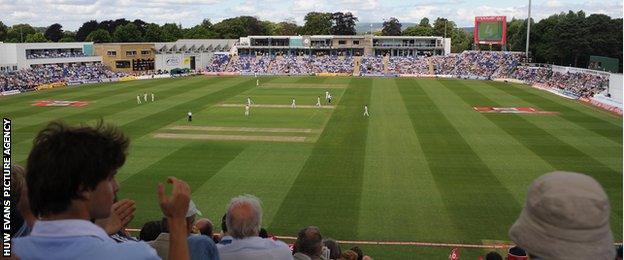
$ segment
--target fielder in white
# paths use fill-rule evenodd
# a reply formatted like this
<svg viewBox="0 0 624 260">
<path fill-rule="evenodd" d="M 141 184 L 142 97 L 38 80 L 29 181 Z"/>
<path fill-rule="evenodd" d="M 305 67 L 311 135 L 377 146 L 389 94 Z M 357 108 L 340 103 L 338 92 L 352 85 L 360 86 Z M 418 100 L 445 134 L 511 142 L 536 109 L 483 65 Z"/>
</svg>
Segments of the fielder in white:
<svg viewBox="0 0 624 260">
<path fill-rule="evenodd" d="M 364 105 L 364 116 L 369 117 L 370 116 L 368 110 L 368 106 L 366 105 Z"/>
<path fill-rule="evenodd" d="M 317 97 L 317 101 L 316 105 L 317 107 L 321 107 L 320 96 Z"/>
<path fill-rule="evenodd" d="M 326 102 L 327 102 L 329 98 L 329 91 L 327 91 L 325 92 L 325 96 Z"/>
<path fill-rule="evenodd" d="M 292 109 L 296 108 L 296 102 L 294 98 L 292 100 L 291 108 L 294 108 Z"/>
<path fill-rule="evenodd" d="M 147 98 L 148 95 L 147 92 L 145 92 L 143 98 L 144 96 L 144 101 L 147 102 L 148 101 Z"/>
<path fill-rule="evenodd" d="M 256 82 L 256 86 L 259 87 L 259 81 L 257 78 Z"/>
<path fill-rule="evenodd" d="M 155 98 L 154 93 L 151 93 L 151 101 L 154 102 Z"/>
<path fill-rule="evenodd" d="M 250 114 L 250 105 L 248 104 L 249 105 L 245 105 L 245 116 L 249 116 Z"/>
<path fill-rule="evenodd" d="M 141 102 L 140 95 L 137 95 L 137 104 L 141 104 Z"/>
<path fill-rule="evenodd" d="M 247 105 L 250 106 L 255 103 L 250 99 L 252 98 L 248 97 L 247 100 Z"/>
</svg>

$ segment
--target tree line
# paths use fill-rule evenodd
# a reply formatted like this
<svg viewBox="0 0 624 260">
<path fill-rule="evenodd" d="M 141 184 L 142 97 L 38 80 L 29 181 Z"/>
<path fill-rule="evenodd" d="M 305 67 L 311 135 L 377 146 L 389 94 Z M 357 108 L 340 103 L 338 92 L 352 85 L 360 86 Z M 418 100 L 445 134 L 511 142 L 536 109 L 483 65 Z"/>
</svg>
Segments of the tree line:
<svg viewBox="0 0 624 260">
<path fill-rule="evenodd" d="M 200 24 L 187 28 L 175 23 L 166 23 L 162 25 L 146 22 L 139 19 L 132 21 L 124 19 L 99 21 L 93 20 L 83 23 L 76 32 L 63 30 L 61 24 L 56 23 L 46 27 L 34 27 L 28 24 L 16 24 L 9 27 L 0 21 L 0 41 L 9 42 L 57 42 L 92 41 L 97 43 L 114 42 L 168 42 L 180 39 L 234 39 L 251 35 L 355 35 L 358 18 L 349 12 L 309 12 L 304 18 L 302 27 L 292 20 L 274 22 L 263 20 L 250 16 L 240 16 L 226 19 L 214 24 L 208 19 L 204 19 Z M 603 14 L 593 14 L 588 16 L 582 11 L 555 14 L 537 23 L 531 21 L 531 35 L 530 39 L 532 59 L 537 62 L 586 67 L 591 55 L 597 55 L 618 58 L 622 65 L 622 18 L 615 19 Z M 397 18 L 392 17 L 384 21 L 382 30 L 374 34 L 388 36 L 445 36 L 451 38 L 451 52 L 459 52 L 473 48 L 473 33 L 458 27 L 455 22 L 444 18 L 437 18 L 432 22 L 427 18 L 422 18 L 417 25 L 405 28 Z M 524 51 L 526 36 L 526 19 L 512 19 L 507 24 L 507 49 L 513 51 Z"/>
</svg>

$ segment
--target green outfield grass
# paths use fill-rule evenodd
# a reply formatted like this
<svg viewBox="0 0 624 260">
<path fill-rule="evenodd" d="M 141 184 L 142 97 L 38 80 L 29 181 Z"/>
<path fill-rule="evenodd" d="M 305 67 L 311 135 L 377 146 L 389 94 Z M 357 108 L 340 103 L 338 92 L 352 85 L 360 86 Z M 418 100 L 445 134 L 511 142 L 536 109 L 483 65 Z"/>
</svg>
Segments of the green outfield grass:
<svg viewBox="0 0 624 260">
<path fill-rule="evenodd" d="M 254 77 L 198 77 L 100 84 L 0 97 L 0 112 L 13 120 L 13 152 L 15 161 L 24 164 L 34 136 L 49 120 L 62 119 L 73 124 L 103 120 L 119 125 L 132 139 L 129 158 L 116 177 L 121 185 L 120 197 L 137 200 L 138 212 L 130 227 L 139 228 L 144 222 L 162 217 L 156 199 L 156 184 L 172 174 L 187 181 L 192 188 L 194 201 L 206 216 L 218 224 L 231 197 L 246 193 L 255 195 L 263 201 L 264 214 L 263 225 L 273 234 L 295 236 L 299 229 L 308 225 L 319 226 L 324 236 L 342 240 L 405 241 L 480 244 L 509 240 L 507 231 L 521 211 L 529 184 L 544 173 L 556 170 L 576 171 L 592 175 L 605 188 L 612 205 L 611 225 L 617 242 L 622 240 L 622 118 L 597 109 L 522 85 L 486 81 L 431 79 L 328 77 L 262 77 L 258 88 Z M 448 248 L 366 245 L 361 248 L 378 259 L 403 259 L 418 256 L 424 259 L 445 259 L 450 252 Z M 324 101 L 325 89 L 334 96 L 331 108 L 252 107 L 251 116 L 244 117 L 244 107 L 229 107 L 223 105 L 244 104 L 249 96 L 258 105 L 289 105 L 293 97 L 299 106 L 314 106 L 318 95 Z M 531 107 L 556 114 L 529 115 L 477 113 L 473 106 L 508 107 Z M 86 107 L 35 107 L 30 104 L 37 100 L 76 100 L 90 102 Z M 136 95 L 153 91 L 156 101 L 136 104 Z M 486 250 L 464 250 L 463 256 L 474 259 Z M 370 118 L 363 117 L 364 104 L 369 104 Z M 186 122 L 187 111 L 193 111 L 193 123 Z"/>
</svg>

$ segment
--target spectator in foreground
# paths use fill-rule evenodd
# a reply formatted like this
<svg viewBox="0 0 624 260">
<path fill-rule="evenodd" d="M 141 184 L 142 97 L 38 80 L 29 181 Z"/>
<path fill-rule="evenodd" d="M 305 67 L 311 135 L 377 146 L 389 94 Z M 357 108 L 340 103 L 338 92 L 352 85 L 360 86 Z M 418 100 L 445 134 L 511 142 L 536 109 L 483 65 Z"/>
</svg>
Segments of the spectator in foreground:
<svg viewBox="0 0 624 260">
<path fill-rule="evenodd" d="M 297 239 L 295 243 L 295 253 L 293 256 L 294 259 L 299 260 L 312 260 L 327 259 L 323 254 L 323 242 L 322 237 L 320 231 L 317 227 L 313 226 L 309 226 L 299 231 Z"/>
<path fill-rule="evenodd" d="M 16 207 L 11 207 L 11 218 L 13 221 L 11 228 L 11 234 L 13 238 L 15 238 L 29 235 L 37 219 L 31 212 L 28 197 L 28 191 L 25 178 L 26 171 L 20 164 L 11 164 L 11 189 L 10 193 L 11 203 L 18 206 Z"/>
<path fill-rule="evenodd" d="M 195 227 L 200 234 L 203 235 L 210 237 L 212 237 L 213 233 L 213 226 L 212 222 L 208 219 L 207 218 L 203 218 L 198 220 L 197 220 L 195 224 Z"/>
<path fill-rule="evenodd" d="M 163 231 L 162 230 L 162 222 L 160 221 L 149 221 L 144 224 L 141 229 L 139 235 L 139 240 L 147 242 L 155 240 Z"/>
<path fill-rule="evenodd" d="M 95 127 L 71 127 L 59 122 L 52 122 L 35 137 L 32 149 L 28 157 L 26 181 L 28 189 L 28 195 L 32 213 L 40 218 L 34 225 L 30 236 L 14 239 L 12 244 L 15 255 L 21 259 L 159 259 L 155 251 L 143 242 L 133 242 L 117 243 L 107 235 L 105 231 L 89 220 L 107 218 L 111 213 L 114 197 L 119 188 L 115 178 L 117 171 L 125 162 L 129 140 L 117 128 L 100 123 Z M 188 250 L 186 242 L 180 232 L 182 227 L 190 192 L 188 184 L 171 177 L 167 180 L 174 185 L 171 198 L 165 195 L 163 186 L 159 184 L 158 195 L 162 212 L 171 219 L 170 223 L 174 232 L 171 245 L 173 255 L 178 259 L 188 259 Z"/>
<path fill-rule="evenodd" d="M 218 244 L 225 245 L 227 245 L 231 243 L 233 239 L 233 237 L 229 235 L 227 226 L 226 221 L 227 213 L 222 216 L 221 225 L 222 230 L 221 233 Z"/>
<path fill-rule="evenodd" d="M 201 212 L 197 208 L 194 202 L 189 200 L 188 210 L 185 216 L 186 224 L 185 228 L 186 228 L 185 232 L 188 244 L 190 257 L 192 259 L 219 259 L 216 247 L 212 239 L 206 236 L 198 235 L 191 235 L 197 214 L 201 215 Z M 155 249 L 160 257 L 164 260 L 168 259 L 169 251 L 169 243 L 170 237 L 168 223 L 166 216 L 162 221 L 161 225 L 162 229 L 162 233 L 154 240 L 147 243 Z"/>
<path fill-rule="evenodd" d="M 226 218 L 226 224 L 229 235 L 234 239 L 228 244 L 218 244 L 217 247 L 222 260 L 238 259 L 239 260 L 264 259 L 268 260 L 273 259 L 292 259 L 292 255 L 288 246 L 283 242 L 259 237 L 259 233 L 262 221 L 262 210 L 259 199 L 251 195 L 242 195 L 232 199 L 228 207 Z"/>
<path fill-rule="evenodd" d="M 496 251 L 492 251 L 485 255 L 485 260 L 503 260 L 502 256 L 497 252 Z"/>
<path fill-rule="evenodd" d="M 339 245 L 334 239 L 328 238 L 326 239 L 324 239 L 323 242 L 324 246 L 328 248 L 330 253 L 330 257 L 328 258 L 336 260 L 340 258 L 341 254 L 341 249 Z"/>
<path fill-rule="evenodd" d="M 343 251 L 341 255 L 341 259 L 348 260 L 357 260 L 358 258 L 358 253 L 352 250 L 345 250 L 347 251 Z"/>
<path fill-rule="evenodd" d="M 608 198 L 600 184 L 590 177 L 579 173 L 563 172 L 552 172 L 542 176 L 535 180 L 529 189 L 525 205 L 520 215 L 509 231 L 510 238 L 520 247 L 526 250 L 531 258 L 548 259 L 615 259 L 615 253 L 613 243 L 613 236 L 609 224 L 610 206 Z"/>
<path fill-rule="evenodd" d="M 129 241 L 136 241 L 126 230 L 127 225 L 131 222 L 134 217 L 134 213 L 136 210 L 135 202 L 133 200 L 125 199 L 119 200 L 118 202 L 116 198 L 112 207 L 110 217 L 102 219 L 96 219 L 94 223 L 102 228 L 114 240 L 119 243 Z"/>
</svg>

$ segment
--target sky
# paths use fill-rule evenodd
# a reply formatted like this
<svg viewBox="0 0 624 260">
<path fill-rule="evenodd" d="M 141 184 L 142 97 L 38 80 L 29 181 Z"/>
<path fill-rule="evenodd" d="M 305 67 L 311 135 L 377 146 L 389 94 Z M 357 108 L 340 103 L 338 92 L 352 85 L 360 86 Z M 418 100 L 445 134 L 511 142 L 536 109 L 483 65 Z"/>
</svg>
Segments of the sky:
<svg viewBox="0 0 624 260">
<path fill-rule="evenodd" d="M 439 17 L 444 17 L 456 22 L 461 27 L 469 27 L 473 25 L 475 16 L 506 15 L 510 21 L 512 17 L 523 18 L 527 17 L 528 0 L 504 1 L 496 0 L 288 0 L 80 0 L 0 0 L 0 21 L 7 25 L 22 23 L 28 23 L 34 26 L 46 27 L 54 23 L 60 23 L 64 30 L 77 30 L 84 22 L 94 19 L 99 21 L 122 18 L 130 20 L 138 19 L 159 24 L 170 23 L 182 24 L 185 28 L 201 23 L 203 19 L 208 18 L 214 23 L 227 18 L 243 15 L 255 16 L 261 19 L 276 22 L 291 20 L 303 26 L 305 14 L 312 11 L 325 12 L 351 12 L 358 17 L 360 22 L 380 22 L 391 17 L 396 17 L 402 22 L 419 22 L 423 17 L 427 17 L 432 21 Z M 583 10 L 588 14 L 601 13 L 616 18 L 621 18 L 623 14 L 622 0 L 532 0 L 532 18 L 539 20 L 556 13 Z"/>
</svg>

